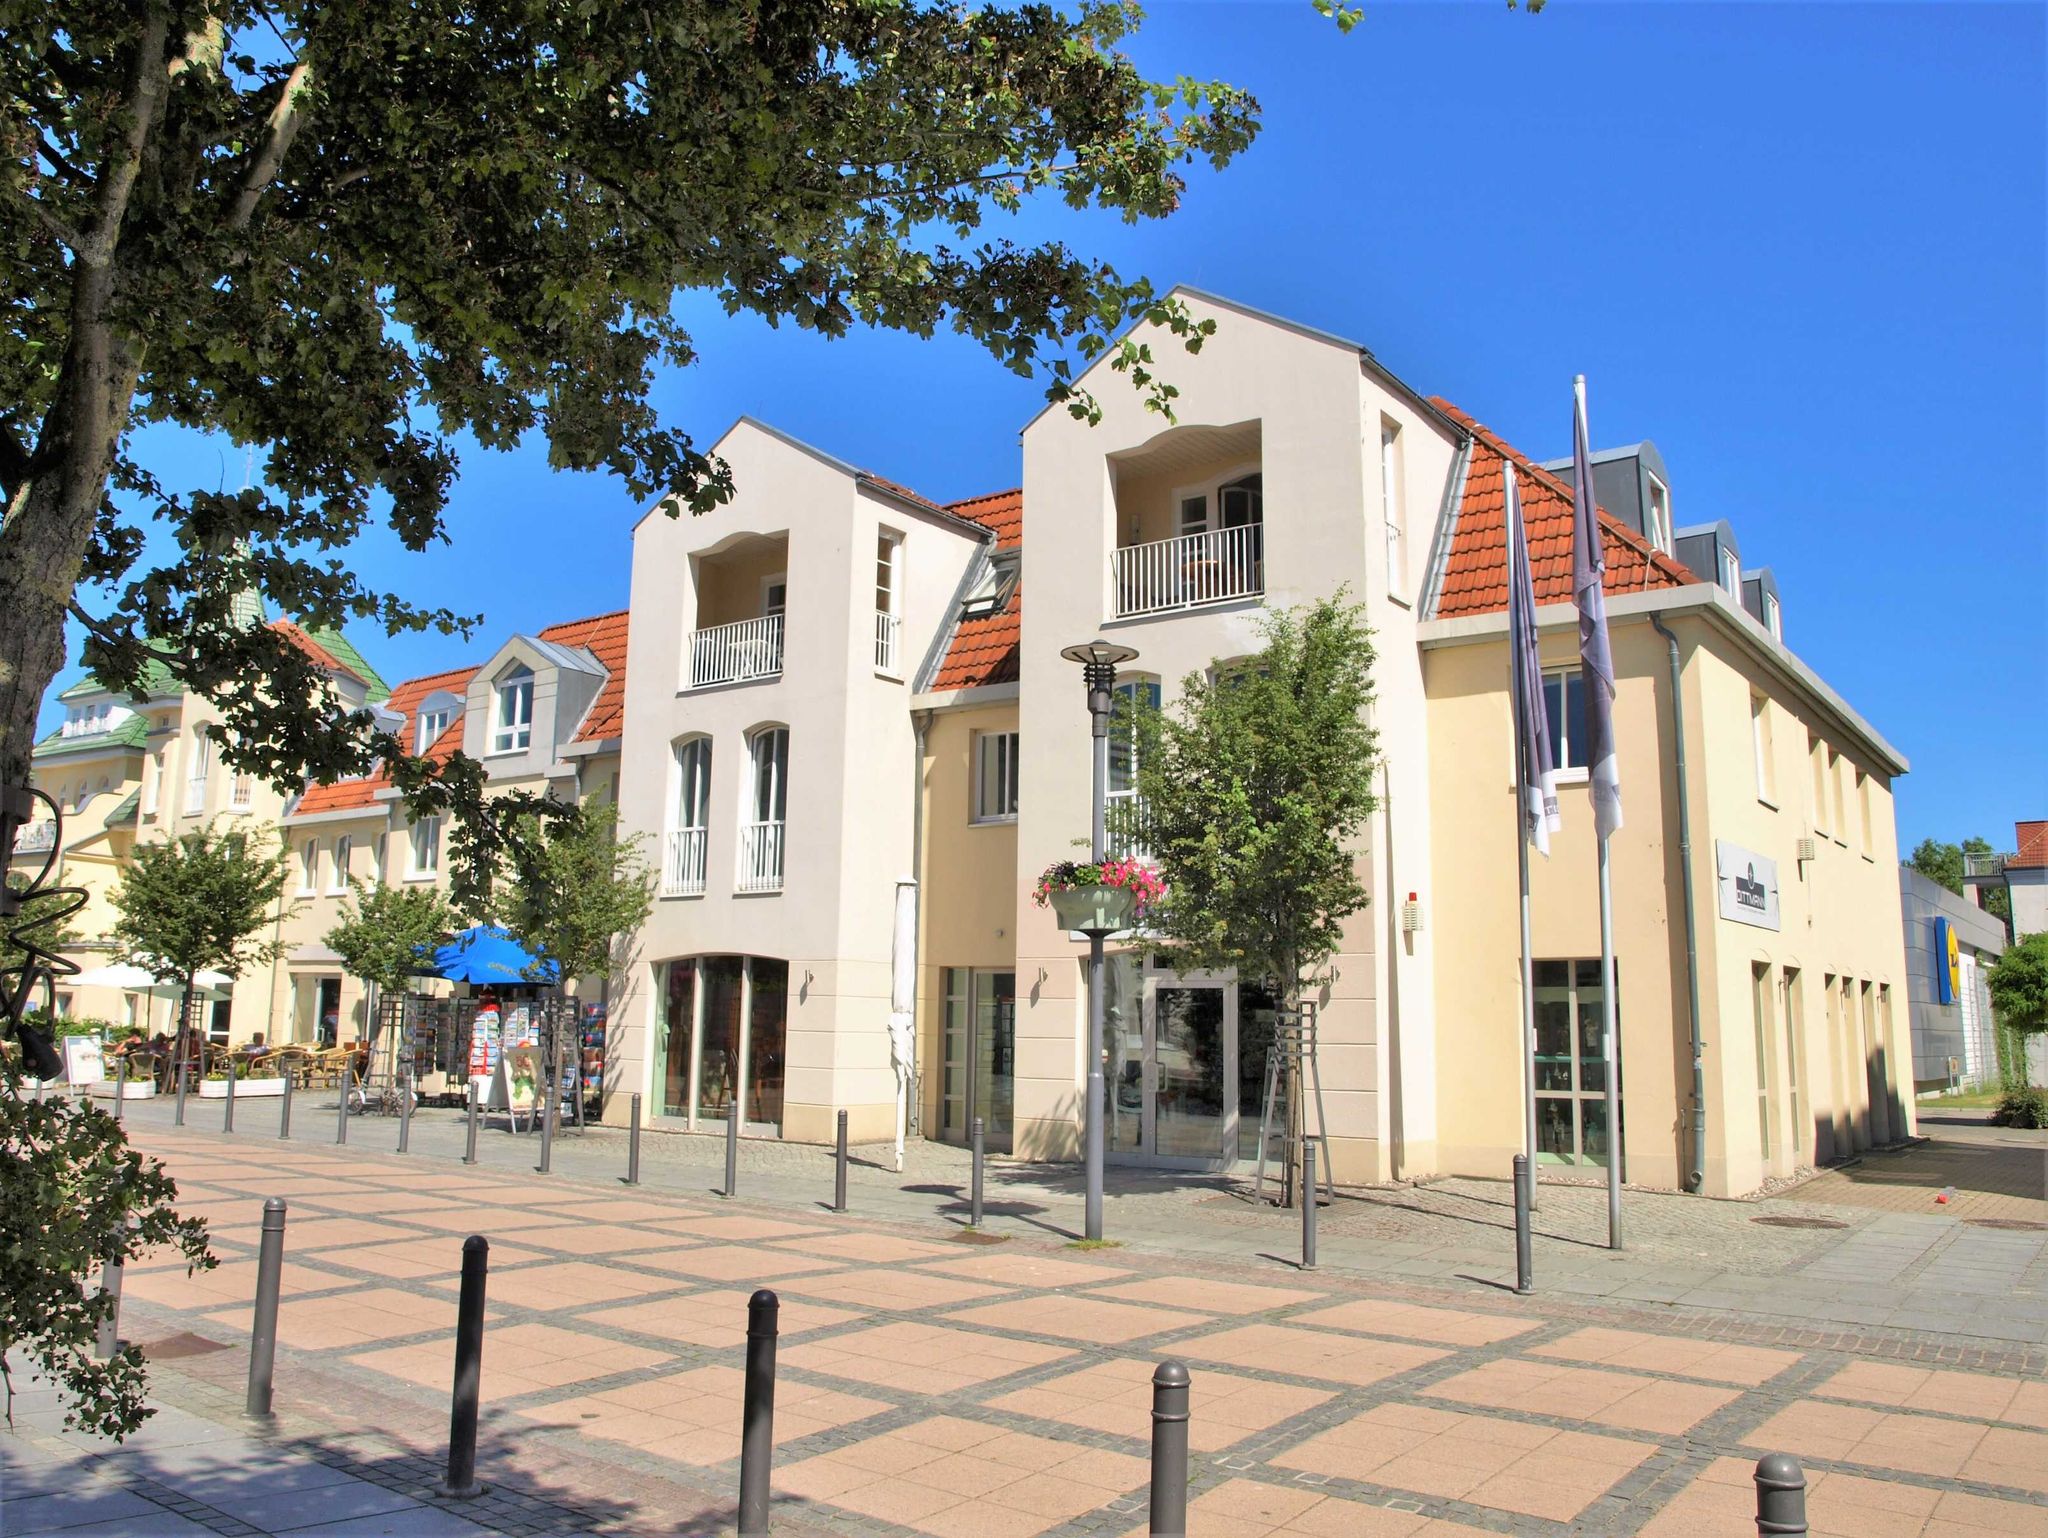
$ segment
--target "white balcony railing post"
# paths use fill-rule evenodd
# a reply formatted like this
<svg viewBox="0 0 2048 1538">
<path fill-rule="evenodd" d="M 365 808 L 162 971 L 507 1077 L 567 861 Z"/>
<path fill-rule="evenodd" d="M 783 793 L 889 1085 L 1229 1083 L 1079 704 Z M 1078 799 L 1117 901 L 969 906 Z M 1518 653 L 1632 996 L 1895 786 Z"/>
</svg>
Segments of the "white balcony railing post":
<svg viewBox="0 0 2048 1538">
<path fill-rule="evenodd" d="M 689 685 L 694 688 L 777 677 L 783 671 L 784 616 L 777 612 L 754 619 L 696 630 L 691 637 Z"/>
<path fill-rule="evenodd" d="M 1263 595 L 1263 524 L 1251 524 L 1185 535 L 1117 549 L 1111 558 L 1115 613 L 1119 617 L 1174 611 Z"/>
<path fill-rule="evenodd" d="M 738 889 L 743 892 L 780 891 L 783 885 L 784 841 L 785 822 L 780 821 L 746 823 L 742 829 L 740 870 L 738 876 Z"/>
<path fill-rule="evenodd" d="M 900 677 L 899 649 L 901 625 L 900 616 L 877 609 L 875 617 L 875 670 L 891 679 Z"/>
<path fill-rule="evenodd" d="M 693 896 L 702 894 L 706 887 L 707 830 L 700 828 L 672 830 L 668 835 L 664 872 L 663 896 Z"/>
<path fill-rule="evenodd" d="M 245 775 L 237 775 L 232 782 L 230 804 L 232 809 L 238 811 L 246 811 L 251 808 L 253 801 L 252 781 Z"/>
</svg>

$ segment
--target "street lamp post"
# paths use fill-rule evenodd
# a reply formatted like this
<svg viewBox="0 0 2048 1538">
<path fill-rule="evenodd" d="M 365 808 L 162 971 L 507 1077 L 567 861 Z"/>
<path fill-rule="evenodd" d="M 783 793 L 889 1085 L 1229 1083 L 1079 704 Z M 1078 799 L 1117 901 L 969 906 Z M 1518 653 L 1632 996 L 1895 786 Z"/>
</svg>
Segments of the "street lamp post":
<svg viewBox="0 0 2048 1538">
<path fill-rule="evenodd" d="M 1084 1234 L 1088 1241 L 1101 1241 L 1103 1228 L 1105 999 L 1104 980 L 1104 942 L 1109 930 L 1087 929 L 1089 941 L 1089 1033 L 1084 1118 L 1085 1202 Z M 1108 736 L 1117 667 L 1138 657 L 1135 649 L 1099 640 L 1063 649 L 1062 656 L 1083 666 L 1092 737 L 1091 860 L 1100 864 L 1106 853 L 1106 797 L 1109 750 Z"/>
</svg>

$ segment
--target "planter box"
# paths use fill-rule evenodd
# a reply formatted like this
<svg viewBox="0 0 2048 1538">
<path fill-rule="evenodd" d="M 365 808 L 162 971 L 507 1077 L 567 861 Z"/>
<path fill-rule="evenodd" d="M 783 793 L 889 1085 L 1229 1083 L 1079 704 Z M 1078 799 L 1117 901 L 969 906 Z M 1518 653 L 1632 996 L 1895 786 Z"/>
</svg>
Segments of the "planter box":
<svg viewBox="0 0 2048 1538">
<path fill-rule="evenodd" d="M 146 1079 L 139 1081 L 131 1077 L 122 1088 L 121 1099 L 125 1101 L 153 1098 L 156 1093 L 155 1085 Z M 116 1083 L 110 1078 L 104 1081 L 96 1081 L 85 1085 L 88 1097 L 111 1100 L 116 1097 Z"/>
<path fill-rule="evenodd" d="M 1062 928 L 1073 931 L 1112 933 L 1130 928 L 1135 910 L 1135 897 L 1128 889 L 1120 887 L 1094 886 L 1051 892 L 1048 899 Z"/>
<path fill-rule="evenodd" d="M 248 1079 L 237 1081 L 235 1091 L 237 1100 L 248 1098 L 281 1097 L 284 1092 L 284 1081 L 282 1077 Z M 229 1084 L 224 1081 L 201 1081 L 197 1087 L 201 1099 L 226 1099 Z"/>
</svg>

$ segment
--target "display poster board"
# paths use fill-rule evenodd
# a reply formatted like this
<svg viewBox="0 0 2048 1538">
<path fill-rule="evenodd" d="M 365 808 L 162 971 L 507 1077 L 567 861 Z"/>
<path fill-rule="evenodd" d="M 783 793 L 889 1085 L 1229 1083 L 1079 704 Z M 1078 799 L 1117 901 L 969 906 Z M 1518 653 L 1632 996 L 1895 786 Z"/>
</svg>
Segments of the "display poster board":
<svg viewBox="0 0 2048 1538">
<path fill-rule="evenodd" d="M 501 1016 L 495 1007 L 479 1008 L 473 1017 L 470 1041 L 469 1078 L 480 1084 L 489 1081 L 497 1068 L 501 1052 Z"/>
<path fill-rule="evenodd" d="M 103 1045 L 97 1036 L 66 1036 L 62 1040 L 66 1082 L 76 1085 L 104 1082 L 107 1077 L 103 1052 Z"/>
</svg>

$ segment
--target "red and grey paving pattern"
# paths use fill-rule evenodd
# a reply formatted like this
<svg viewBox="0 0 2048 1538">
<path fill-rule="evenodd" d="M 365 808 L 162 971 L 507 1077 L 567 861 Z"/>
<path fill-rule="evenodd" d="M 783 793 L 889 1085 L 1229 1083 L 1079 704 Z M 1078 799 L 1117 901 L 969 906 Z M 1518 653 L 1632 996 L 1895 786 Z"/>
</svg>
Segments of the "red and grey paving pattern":
<svg viewBox="0 0 2048 1538">
<path fill-rule="evenodd" d="M 209 1218 L 223 1265 L 196 1278 L 158 1262 L 129 1271 L 126 1333 L 152 1347 L 164 1417 L 118 1453 L 60 1433 L 45 1401 L 0 1446 L 0 1531 L 113 1534 L 699 1532 L 729 1530 L 737 1473 L 746 1295 L 764 1284 L 782 1297 L 775 1482 L 778 1531 L 898 1538 L 1017 1538 L 1143 1532 L 1152 1366 L 1179 1357 L 1194 1371 L 1191 1532 L 1205 1538 L 1496 1533 L 1746 1535 L 1754 1531 L 1749 1469 L 1765 1450 L 1797 1453 L 1810 1471 L 1814 1532 L 1872 1538 L 1995 1532 L 2048 1538 L 2048 1396 L 2038 1347 L 1871 1329 L 1759 1325 L 1743 1315 L 1296 1271 L 1248 1252 L 1234 1260 L 1064 1248 L 1052 1237 L 971 1248 L 944 1222 L 885 1222 L 345 1149 L 138 1126 L 138 1141 L 170 1162 L 186 1205 Z M 480 1503 L 453 1507 L 430 1496 L 445 1437 L 459 1240 L 474 1231 L 492 1239 Z M 291 1202 L 278 1366 L 279 1429 L 258 1439 L 237 1422 L 261 1202 L 275 1194 Z"/>
</svg>

